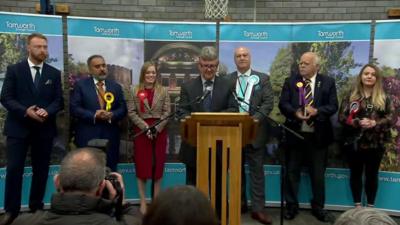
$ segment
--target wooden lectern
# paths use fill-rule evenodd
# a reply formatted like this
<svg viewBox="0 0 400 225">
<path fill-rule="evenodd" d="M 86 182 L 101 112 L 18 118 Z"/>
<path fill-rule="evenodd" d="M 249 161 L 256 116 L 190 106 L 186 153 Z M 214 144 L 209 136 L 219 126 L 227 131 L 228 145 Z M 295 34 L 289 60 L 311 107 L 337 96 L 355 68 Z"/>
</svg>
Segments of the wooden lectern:
<svg viewBox="0 0 400 225">
<path fill-rule="evenodd" d="M 196 183 L 198 188 L 209 197 L 213 207 L 215 208 L 216 179 L 221 179 L 221 212 L 221 225 L 227 225 L 227 187 L 229 187 L 229 225 L 241 225 L 241 175 L 242 147 L 247 144 L 255 137 L 257 130 L 257 123 L 246 113 L 208 113 L 193 113 L 182 121 L 181 131 L 183 139 L 192 145 L 197 147 L 197 177 Z M 222 177 L 216 177 L 216 173 L 217 141 L 220 147 L 222 143 Z"/>
</svg>

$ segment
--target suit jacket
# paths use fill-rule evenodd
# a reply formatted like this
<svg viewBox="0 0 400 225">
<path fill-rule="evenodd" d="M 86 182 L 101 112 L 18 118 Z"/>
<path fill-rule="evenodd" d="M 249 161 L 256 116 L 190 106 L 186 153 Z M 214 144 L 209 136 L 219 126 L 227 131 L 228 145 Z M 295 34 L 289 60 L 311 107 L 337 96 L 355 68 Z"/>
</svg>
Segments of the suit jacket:
<svg viewBox="0 0 400 225">
<path fill-rule="evenodd" d="M 268 76 L 264 73 L 258 72 L 251 69 L 251 75 L 255 75 L 259 77 L 259 83 L 253 87 L 251 95 L 249 102 L 249 114 L 255 119 L 259 120 L 259 126 L 257 135 L 252 144 L 254 148 L 258 148 L 263 147 L 267 143 L 270 126 L 269 121 L 265 117 L 269 115 L 273 108 L 273 102 L 274 98 L 270 81 Z M 235 89 L 238 76 L 237 70 L 229 75 L 230 81 L 234 91 Z"/>
<path fill-rule="evenodd" d="M 144 112 L 140 112 L 140 100 L 137 94 L 138 86 L 134 87 L 136 88 L 131 88 L 129 93 L 127 102 L 128 110 L 128 115 L 130 119 L 135 125 L 141 129 L 145 129 L 147 125 L 152 125 L 146 123 L 143 119 L 152 118 L 163 119 L 170 115 L 170 98 L 166 87 L 162 87 L 159 89 L 155 88 L 153 100 L 151 107 L 146 99 L 144 102 Z M 169 121 L 165 120 L 156 126 L 157 131 L 161 132 Z"/>
<path fill-rule="evenodd" d="M 111 111 L 113 115 L 111 122 L 105 121 L 94 120 L 95 111 L 100 109 L 100 104 L 98 100 L 95 84 L 92 77 L 90 77 L 85 79 L 81 80 L 76 83 L 70 99 L 70 111 L 72 116 L 76 118 L 75 135 L 75 141 L 78 146 L 86 146 L 89 140 L 95 138 L 108 137 L 109 140 L 113 142 L 119 142 L 119 127 L 118 122 L 124 118 L 127 111 L 126 105 L 121 86 L 113 80 L 105 79 L 106 92 L 111 92 L 114 96 L 114 100 L 111 106 Z"/>
<path fill-rule="evenodd" d="M 203 95 L 203 86 L 201 76 L 198 77 L 183 84 L 181 88 L 179 107 L 179 110 L 182 116 L 182 117 L 189 116 L 193 112 L 205 112 L 202 102 L 198 103 L 195 101 L 198 97 Z M 238 112 L 238 106 L 236 102 L 232 93 L 232 89 L 229 82 L 226 78 L 218 77 L 216 76 L 214 81 L 213 92 L 212 90 L 211 112 Z M 191 146 L 186 142 L 182 141 L 180 152 L 180 157 L 183 162 L 188 165 L 196 166 L 195 159 L 195 147 Z"/>
<path fill-rule="evenodd" d="M 44 62 L 38 88 L 34 85 L 29 65 L 27 59 L 8 67 L 1 93 L 1 103 L 8 111 L 4 127 L 4 134 L 11 137 L 24 138 L 32 134 L 40 136 L 38 137 L 51 138 L 57 134 L 56 123 L 56 113 L 63 109 L 63 101 L 61 79 L 61 72 L 55 68 L 45 63 Z M 46 110 L 50 116 L 42 123 L 37 122 L 26 116 L 26 109 L 33 105 L 35 105 Z"/>
<path fill-rule="evenodd" d="M 338 107 L 336 88 L 334 79 L 328 76 L 324 76 L 320 74 L 317 74 L 314 90 L 314 107 L 317 108 L 318 112 L 314 120 L 314 131 L 316 138 L 316 144 L 320 146 L 326 146 L 332 142 L 333 138 L 333 132 L 330 117 L 337 111 Z M 281 112 L 286 118 L 285 124 L 290 128 L 297 132 L 301 131 L 302 120 L 297 119 L 295 116 L 295 112 L 301 107 L 299 104 L 299 91 L 296 84 L 303 81 L 302 75 L 297 74 L 289 77 L 285 80 L 282 91 L 279 104 L 279 108 Z M 287 132 L 287 138 L 288 144 L 293 144 L 297 143 L 297 138 Z"/>
</svg>

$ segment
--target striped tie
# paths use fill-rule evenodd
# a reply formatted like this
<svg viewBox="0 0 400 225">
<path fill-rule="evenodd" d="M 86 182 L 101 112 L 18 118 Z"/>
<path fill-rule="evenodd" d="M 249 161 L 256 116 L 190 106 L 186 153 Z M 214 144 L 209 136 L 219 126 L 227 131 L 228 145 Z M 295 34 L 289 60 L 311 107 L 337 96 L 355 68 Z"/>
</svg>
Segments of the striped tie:
<svg viewBox="0 0 400 225">
<path fill-rule="evenodd" d="M 305 82 L 305 100 L 306 106 L 314 106 L 313 96 L 312 91 L 311 85 L 311 81 L 310 79 L 306 79 Z M 313 121 L 314 120 L 310 119 L 308 121 L 307 119 L 307 123 L 311 128 L 313 125 Z"/>
</svg>

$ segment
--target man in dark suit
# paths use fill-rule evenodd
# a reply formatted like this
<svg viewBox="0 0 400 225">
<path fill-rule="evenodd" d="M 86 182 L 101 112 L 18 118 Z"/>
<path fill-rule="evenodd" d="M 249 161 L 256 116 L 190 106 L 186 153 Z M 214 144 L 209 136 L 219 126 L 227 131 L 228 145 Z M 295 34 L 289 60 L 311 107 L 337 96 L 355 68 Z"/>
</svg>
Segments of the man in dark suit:
<svg viewBox="0 0 400 225">
<path fill-rule="evenodd" d="M 28 59 L 8 67 L 1 93 L 1 103 L 8 111 L 4 127 L 4 135 L 7 136 L 6 152 L 7 158 L 7 172 L 5 190 L 5 199 L 4 206 L 6 213 L 0 224 L 9 224 L 17 217 L 20 210 L 22 184 L 25 158 L 30 147 L 31 150 L 32 169 L 33 173 L 29 201 L 29 207 L 32 212 L 43 209 L 43 202 L 48 175 L 51 151 L 53 144 L 53 140 L 57 132 L 56 123 L 56 113 L 63 109 L 63 103 L 61 79 L 61 72 L 53 67 L 44 62 L 48 55 L 48 50 L 47 39 L 43 34 L 33 33 L 27 37 L 27 43 Z"/>
<path fill-rule="evenodd" d="M 255 71 L 251 69 L 251 55 L 249 49 L 245 47 L 238 47 L 234 53 L 234 58 L 237 70 L 229 75 L 234 86 L 236 95 L 242 100 L 238 109 L 242 112 L 248 112 L 255 119 L 259 121 L 259 129 L 256 137 L 251 144 L 247 145 L 243 148 L 243 163 L 247 160 L 250 171 L 251 197 L 252 203 L 252 218 L 264 224 L 271 224 L 273 219 L 264 211 L 265 199 L 265 182 L 263 164 L 265 147 L 268 139 L 268 122 L 266 118 L 272 110 L 273 106 L 273 94 L 271 85 L 269 78 L 266 74 Z M 242 212 L 247 211 L 247 203 L 245 191 L 246 189 L 246 182 L 244 169 L 242 169 Z"/>
<path fill-rule="evenodd" d="M 118 122 L 124 118 L 127 112 L 127 109 L 121 86 L 113 80 L 107 79 L 108 74 L 107 67 L 104 58 L 100 55 L 93 55 L 88 58 L 87 63 L 89 69 L 90 77 L 79 81 L 76 83 L 70 99 L 70 111 L 72 116 L 76 118 L 75 133 L 75 144 L 79 147 L 83 147 L 87 146 L 89 141 L 93 139 L 107 139 L 109 143 L 107 150 L 107 165 L 112 171 L 116 171 L 119 157 L 120 133 Z M 109 94 L 113 95 L 113 101 L 107 100 Z M 109 109 L 106 105 L 109 104 Z"/>
<path fill-rule="evenodd" d="M 290 128 L 299 133 L 304 137 L 304 141 L 287 132 L 286 140 L 287 144 L 286 161 L 287 168 L 286 181 L 286 209 L 285 218 L 290 220 L 295 218 L 298 212 L 298 197 L 297 199 L 301 168 L 304 160 L 309 169 L 310 176 L 313 195 L 313 199 L 311 200 L 312 214 L 319 220 L 327 222 L 333 220 L 333 216 L 323 209 L 325 200 L 325 174 L 327 155 L 327 148 L 333 139 L 333 133 L 330 118 L 337 110 L 338 106 L 335 82 L 333 78 L 319 74 L 320 59 L 316 53 L 310 52 L 306 52 L 301 56 L 299 64 L 299 74 L 293 75 L 286 79 L 282 91 L 279 104 L 280 111 L 286 118 L 285 124 Z"/>
<path fill-rule="evenodd" d="M 218 58 L 218 54 L 215 48 L 210 46 L 202 48 L 199 58 L 198 67 L 200 74 L 200 76 L 183 84 L 181 88 L 180 99 L 180 112 L 183 118 L 193 112 L 237 112 L 237 105 L 231 92 L 229 81 L 216 75 L 219 62 Z M 183 141 L 182 140 L 180 151 L 180 158 L 186 165 L 186 183 L 190 185 L 196 185 L 196 148 Z M 200 97 L 207 91 L 212 92 L 208 95 L 201 102 Z M 220 209 L 220 201 L 216 200 L 216 207 L 218 213 Z M 219 189 L 217 188 L 217 199 L 220 199 Z M 217 187 L 220 187 L 220 180 L 217 178 Z M 222 177 L 218 175 L 222 171 L 217 170 L 217 177 Z M 222 162 L 220 157 L 217 161 Z"/>
</svg>

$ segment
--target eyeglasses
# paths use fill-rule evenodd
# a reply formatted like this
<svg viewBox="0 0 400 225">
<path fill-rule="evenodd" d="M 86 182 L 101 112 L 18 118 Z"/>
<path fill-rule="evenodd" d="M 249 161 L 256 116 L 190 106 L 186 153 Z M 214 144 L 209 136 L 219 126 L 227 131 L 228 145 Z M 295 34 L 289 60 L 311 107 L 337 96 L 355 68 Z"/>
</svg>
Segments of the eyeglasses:
<svg viewBox="0 0 400 225">
<path fill-rule="evenodd" d="M 218 66 L 218 64 L 200 64 L 202 63 L 199 64 L 201 68 L 212 69 L 216 69 Z"/>
</svg>

